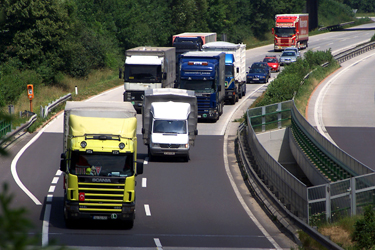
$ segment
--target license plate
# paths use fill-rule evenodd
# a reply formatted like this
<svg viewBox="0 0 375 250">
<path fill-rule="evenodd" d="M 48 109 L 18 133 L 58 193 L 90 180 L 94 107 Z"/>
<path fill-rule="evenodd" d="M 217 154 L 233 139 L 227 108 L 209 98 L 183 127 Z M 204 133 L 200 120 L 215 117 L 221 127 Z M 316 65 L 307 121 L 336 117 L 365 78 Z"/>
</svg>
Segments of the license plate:
<svg viewBox="0 0 375 250">
<path fill-rule="evenodd" d="M 106 220 L 109 218 L 106 216 L 93 216 L 93 220 Z"/>
<path fill-rule="evenodd" d="M 175 152 L 164 152 L 164 155 L 175 155 Z"/>
<path fill-rule="evenodd" d="M 253 78 L 253 80 L 259 80 L 259 78 Z"/>
</svg>

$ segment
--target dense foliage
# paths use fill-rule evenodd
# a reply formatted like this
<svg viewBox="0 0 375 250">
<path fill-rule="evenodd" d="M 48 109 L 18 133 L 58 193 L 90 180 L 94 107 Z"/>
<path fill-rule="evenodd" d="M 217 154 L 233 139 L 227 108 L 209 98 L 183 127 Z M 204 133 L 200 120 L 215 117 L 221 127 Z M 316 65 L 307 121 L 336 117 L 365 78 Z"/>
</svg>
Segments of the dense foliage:
<svg viewBox="0 0 375 250">
<path fill-rule="evenodd" d="M 358 220 L 355 224 L 355 230 L 353 234 L 352 238 L 356 243 L 357 249 L 373 249 L 373 248 L 375 244 L 375 212 L 373 208 L 373 206 L 367 206 L 364 211 L 364 214 L 363 218 Z"/>
<path fill-rule="evenodd" d="M 371 0 L 342 0 L 339 2 L 341 2 L 349 6 L 353 9 L 357 9 L 358 12 L 364 13 L 368 13 L 375 12 L 375 1 Z"/>
<path fill-rule="evenodd" d="M 256 106 L 263 106 L 275 103 L 291 100 L 295 94 L 298 90 L 303 79 L 309 72 L 315 69 L 325 62 L 330 62 L 334 60 L 330 50 L 326 51 L 307 51 L 304 55 L 304 59 L 300 59 L 296 62 L 289 65 L 284 69 L 272 83 L 268 86 L 263 99 L 259 102 L 258 102 Z"/>
<path fill-rule="evenodd" d="M 58 85 L 66 74 L 75 77 L 87 77 L 91 70 L 105 68 L 115 69 L 122 64 L 124 52 L 127 49 L 138 46 L 171 46 L 171 35 L 183 32 L 217 32 L 219 41 L 224 33 L 228 41 L 236 43 L 243 42 L 254 36 L 261 40 L 265 38 L 265 34 L 269 34 L 274 23 L 274 15 L 280 13 L 300 13 L 304 11 L 306 0 L 271 0 L 267 1 L 259 0 L 250 1 L 245 0 L 83 0 L 0 0 L 0 94 L 0 107 L 14 103 L 24 90 L 27 84 L 34 84 L 34 91 L 38 91 L 37 85 Z M 324 13 L 324 16 L 334 16 L 347 12 L 340 9 L 344 5 L 333 0 L 320 0 L 319 4 L 325 9 L 335 10 L 336 12 Z M 340 5 L 332 8 L 332 4 Z M 333 19 L 337 21 L 342 19 Z"/>
</svg>

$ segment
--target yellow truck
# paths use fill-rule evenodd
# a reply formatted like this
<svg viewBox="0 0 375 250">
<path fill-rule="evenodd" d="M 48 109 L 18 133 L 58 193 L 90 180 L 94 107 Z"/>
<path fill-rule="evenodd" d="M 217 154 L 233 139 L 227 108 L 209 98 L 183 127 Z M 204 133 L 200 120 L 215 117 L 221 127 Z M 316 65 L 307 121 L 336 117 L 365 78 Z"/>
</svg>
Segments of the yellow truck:
<svg viewBox="0 0 375 250">
<path fill-rule="evenodd" d="M 137 166 L 137 141 L 136 134 L 137 126 L 136 111 L 130 102 L 67 102 L 64 111 L 63 152 L 61 156 L 60 170 L 64 173 L 64 216 L 67 227 L 74 227 L 79 220 L 101 220 L 122 222 L 129 228 L 133 227 L 135 215 L 135 194 L 136 174 L 143 174 L 143 166 Z"/>
</svg>

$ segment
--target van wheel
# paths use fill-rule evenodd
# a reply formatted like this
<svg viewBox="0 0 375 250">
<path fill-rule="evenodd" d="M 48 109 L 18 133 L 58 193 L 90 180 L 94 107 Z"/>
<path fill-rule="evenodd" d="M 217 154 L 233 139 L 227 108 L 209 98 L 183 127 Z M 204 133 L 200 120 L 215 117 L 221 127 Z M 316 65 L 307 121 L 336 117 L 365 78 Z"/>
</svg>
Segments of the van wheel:
<svg viewBox="0 0 375 250">
<path fill-rule="evenodd" d="M 187 155 L 183 158 L 184 162 L 188 162 L 190 159 L 189 154 Z"/>
</svg>

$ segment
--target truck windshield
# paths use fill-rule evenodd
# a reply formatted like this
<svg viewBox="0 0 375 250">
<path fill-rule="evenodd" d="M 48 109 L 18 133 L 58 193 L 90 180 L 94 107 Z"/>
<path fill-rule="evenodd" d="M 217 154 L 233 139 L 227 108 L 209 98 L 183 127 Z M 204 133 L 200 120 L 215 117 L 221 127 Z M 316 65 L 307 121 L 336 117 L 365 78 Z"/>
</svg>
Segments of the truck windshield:
<svg viewBox="0 0 375 250">
<path fill-rule="evenodd" d="M 117 154 L 117 155 L 106 153 L 102 153 L 88 154 L 84 152 L 77 151 L 73 151 L 72 154 L 69 170 L 71 174 L 82 175 L 87 175 L 110 176 L 118 176 L 123 177 L 130 176 L 134 175 L 134 169 L 133 154 Z"/>
<path fill-rule="evenodd" d="M 295 29 L 296 28 L 283 27 L 281 28 L 275 28 L 275 34 L 279 37 L 291 37 L 296 34 Z"/>
<path fill-rule="evenodd" d="M 232 65 L 225 65 L 225 77 L 233 77 L 234 75 L 234 69 Z"/>
<path fill-rule="evenodd" d="M 165 133 L 182 134 L 186 134 L 186 121 L 182 120 L 154 120 L 153 128 L 153 132 L 156 133 Z"/>
<path fill-rule="evenodd" d="M 134 65 L 126 64 L 125 67 L 125 81 L 128 82 L 133 82 L 152 83 L 160 83 L 161 81 L 161 66 L 159 65 Z"/>
<path fill-rule="evenodd" d="M 214 89 L 215 85 L 213 80 L 181 80 L 180 84 L 180 88 L 182 89 L 193 90 L 197 93 L 214 93 Z"/>
</svg>

